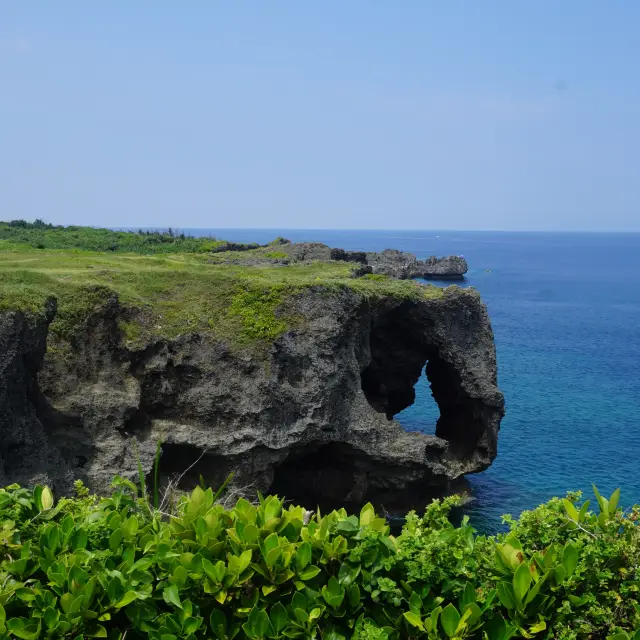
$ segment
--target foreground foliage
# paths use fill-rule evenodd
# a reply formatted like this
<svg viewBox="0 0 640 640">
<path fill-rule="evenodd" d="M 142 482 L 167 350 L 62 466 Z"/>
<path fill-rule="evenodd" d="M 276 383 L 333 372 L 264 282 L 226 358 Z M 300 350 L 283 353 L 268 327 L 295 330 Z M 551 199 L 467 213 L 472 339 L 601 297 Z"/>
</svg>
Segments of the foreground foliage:
<svg viewBox="0 0 640 640">
<path fill-rule="evenodd" d="M 55 501 L 48 487 L 30 491 L 14 485 L 0 491 L 0 638 L 108 637 L 113 639 L 148 637 L 157 640 L 304 638 L 376 640 L 390 638 L 601 638 L 626 639 L 640 625 L 638 507 L 625 514 L 618 506 L 618 491 L 608 499 L 598 495 L 595 511 L 576 494 L 549 502 L 515 520 L 507 519 L 511 532 L 493 537 L 476 536 L 466 519 L 456 528 L 447 519 L 455 499 L 431 503 L 423 517 L 411 513 L 399 538 L 391 536 L 387 525 L 368 504 L 357 517 L 340 510 L 325 515 L 313 514 L 270 495 L 254 505 L 242 498 L 230 511 L 217 504 L 214 492 L 199 487 L 181 501 L 174 515 L 158 513 L 130 481 L 117 478 L 111 498 L 98 499 L 77 482 L 77 498 Z"/>
</svg>

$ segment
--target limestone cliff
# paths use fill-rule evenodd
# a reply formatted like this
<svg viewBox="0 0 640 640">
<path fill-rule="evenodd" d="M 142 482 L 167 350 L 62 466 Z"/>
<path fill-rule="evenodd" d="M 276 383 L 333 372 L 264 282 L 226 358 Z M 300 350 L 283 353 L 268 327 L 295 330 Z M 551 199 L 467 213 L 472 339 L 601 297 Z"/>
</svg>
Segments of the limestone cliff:
<svg viewBox="0 0 640 640">
<path fill-rule="evenodd" d="M 163 479 L 184 473 L 179 486 L 192 487 L 201 476 L 214 486 L 233 470 L 236 486 L 280 493 L 308 504 L 359 503 L 371 499 L 386 504 L 414 505 L 446 490 L 464 474 L 485 470 L 495 457 L 504 398 L 497 387 L 495 347 L 486 309 L 476 291 L 451 287 L 432 299 L 408 299 L 390 295 L 372 298 L 350 287 L 328 289 L 320 285 L 307 288 L 289 300 L 287 312 L 299 320 L 259 354 L 230 347 L 225 341 L 187 330 L 174 338 L 155 338 L 134 347 L 124 339 L 121 320 L 129 313 L 114 292 L 77 326 L 67 348 L 46 351 L 48 328 L 57 311 L 52 301 L 36 316 L 17 311 L 0 311 L 0 486 L 9 482 L 49 482 L 58 491 L 69 492 L 74 478 L 81 478 L 95 489 L 105 491 L 115 473 L 135 478 L 136 468 L 133 440 L 137 440 L 144 471 L 150 473 L 157 440 L 162 440 L 161 470 Z M 414 384 L 425 374 L 441 413 L 434 436 L 405 432 L 392 417 L 414 401 Z"/>
</svg>

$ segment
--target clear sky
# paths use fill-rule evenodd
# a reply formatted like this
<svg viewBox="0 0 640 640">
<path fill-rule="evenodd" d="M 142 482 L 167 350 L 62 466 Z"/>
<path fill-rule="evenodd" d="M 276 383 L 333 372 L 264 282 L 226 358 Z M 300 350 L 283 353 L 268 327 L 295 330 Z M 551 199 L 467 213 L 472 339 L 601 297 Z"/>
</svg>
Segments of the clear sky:
<svg viewBox="0 0 640 640">
<path fill-rule="evenodd" d="M 0 219 L 39 217 L 53 223 L 113 226 L 467 229 L 640 229 L 640 2 L 633 0 L 400 0 L 151 1 L 139 0 L 32 2 L 0 0 Z"/>
</svg>

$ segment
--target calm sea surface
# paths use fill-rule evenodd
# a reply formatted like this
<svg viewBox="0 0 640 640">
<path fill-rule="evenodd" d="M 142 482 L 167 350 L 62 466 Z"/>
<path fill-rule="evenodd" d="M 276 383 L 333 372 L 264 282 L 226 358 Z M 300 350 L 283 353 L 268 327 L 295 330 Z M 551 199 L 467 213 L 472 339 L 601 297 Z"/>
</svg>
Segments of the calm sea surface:
<svg viewBox="0 0 640 640">
<path fill-rule="evenodd" d="M 240 230 L 190 229 L 193 235 L 212 235 L 232 241 L 266 243 L 280 234 L 294 241 L 316 241 L 351 250 L 379 250 L 393 248 L 409 251 L 420 257 L 455 254 L 466 256 L 470 266 L 465 285 L 478 288 L 488 308 L 496 338 L 500 388 L 505 392 L 507 412 L 501 427 L 498 458 L 487 472 L 469 477 L 476 500 L 467 509 L 475 526 L 485 530 L 498 528 L 501 513 L 517 514 L 565 491 L 580 489 L 590 493 L 591 481 L 607 493 L 621 486 L 623 505 L 640 501 L 640 234 L 601 234 L 419 231 Z M 396 418 L 409 429 L 432 432 L 438 414 L 425 377 L 416 384 L 417 402 Z"/>
</svg>

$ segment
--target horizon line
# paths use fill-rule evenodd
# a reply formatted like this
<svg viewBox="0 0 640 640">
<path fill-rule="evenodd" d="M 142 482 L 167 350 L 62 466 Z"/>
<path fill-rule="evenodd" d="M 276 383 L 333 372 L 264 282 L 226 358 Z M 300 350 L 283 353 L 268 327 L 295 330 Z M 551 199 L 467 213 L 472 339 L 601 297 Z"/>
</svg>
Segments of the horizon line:
<svg viewBox="0 0 640 640">
<path fill-rule="evenodd" d="M 150 225 L 122 225 L 103 227 L 113 229 L 170 229 L 174 230 L 191 229 L 204 229 L 238 231 L 327 231 L 362 232 L 394 231 L 403 232 L 459 232 L 514 233 L 640 233 L 640 228 L 628 229 L 511 229 L 481 229 L 467 228 L 463 229 L 449 228 L 375 228 L 371 227 L 365 228 L 313 227 L 267 227 L 195 226 Z M 66 226 L 85 226 L 83 225 L 62 225 Z M 88 225 L 98 229 L 95 225 Z"/>
</svg>

